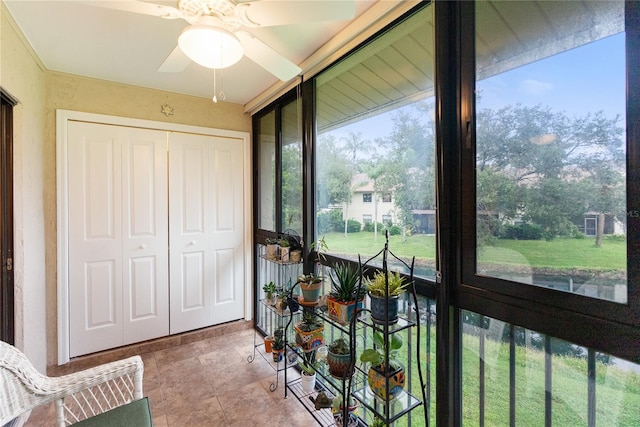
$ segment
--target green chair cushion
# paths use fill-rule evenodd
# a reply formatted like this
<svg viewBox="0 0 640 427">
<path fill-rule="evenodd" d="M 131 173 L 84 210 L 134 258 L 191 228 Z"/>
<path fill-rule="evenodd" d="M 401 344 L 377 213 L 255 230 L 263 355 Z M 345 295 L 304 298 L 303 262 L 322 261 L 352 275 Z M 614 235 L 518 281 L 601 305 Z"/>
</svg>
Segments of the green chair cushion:
<svg viewBox="0 0 640 427">
<path fill-rule="evenodd" d="M 78 422 L 73 426 L 92 427 L 142 427 L 153 426 L 152 418 L 148 398 L 143 398 L 115 408 L 93 417 Z"/>
</svg>

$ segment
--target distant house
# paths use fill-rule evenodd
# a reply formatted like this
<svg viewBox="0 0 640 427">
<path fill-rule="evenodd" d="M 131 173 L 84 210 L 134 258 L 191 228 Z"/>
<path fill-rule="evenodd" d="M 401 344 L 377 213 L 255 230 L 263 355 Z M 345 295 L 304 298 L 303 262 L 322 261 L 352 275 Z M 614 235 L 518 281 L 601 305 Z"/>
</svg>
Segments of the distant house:
<svg viewBox="0 0 640 427">
<path fill-rule="evenodd" d="M 373 181 L 365 174 L 357 174 L 352 181 L 352 196 L 351 201 L 348 206 L 343 205 L 343 220 L 348 218 L 357 220 L 363 224 L 371 223 L 374 221 L 387 225 L 396 223 L 396 218 L 394 212 L 394 199 L 392 193 L 379 193 L 375 191 Z M 435 234 L 436 226 L 436 217 L 435 210 L 431 209 L 417 209 L 412 211 L 414 222 L 413 232 L 427 234 Z"/>
<path fill-rule="evenodd" d="M 579 224 L 578 227 L 586 236 L 596 236 L 598 227 L 599 214 L 596 212 L 586 212 L 584 216 L 584 224 Z M 625 235 L 624 225 L 612 215 L 604 215 L 604 224 L 603 235 L 610 235 L 614 234 Z"/>
<path fill-rule="evenodd" d="M 375 221 L 385 224 L 393 223 L 395 218 L 393 211 L 394 207 L 392 193 L 380 194 L 375 191 L 373 181 L 365 174 L 357 174 L 352 181 L 352 196 L 351 201 L 348 206 L 343 204 L 343 219 L 354 219 L 364 224 L 371 223 Z"/>
</svg>

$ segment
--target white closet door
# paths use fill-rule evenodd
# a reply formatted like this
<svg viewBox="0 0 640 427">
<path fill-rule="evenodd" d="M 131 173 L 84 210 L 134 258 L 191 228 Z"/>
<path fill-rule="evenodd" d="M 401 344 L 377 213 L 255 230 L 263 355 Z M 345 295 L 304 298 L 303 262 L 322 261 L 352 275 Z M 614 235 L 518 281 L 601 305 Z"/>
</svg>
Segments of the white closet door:
<svg viewBox="0 0 640 427">
<path fill-rule="evenodd" d="M 241 142 L 235 139 L 172 132 L 169 145 L 170 171 L 170 270 L 171 292 L 170 297 L 171 323 L 170 328 L 172 334 L 241 318 L 244 316 L 244 273 L 243 232 L 244 228 L 243 177 L 243 148 Z"/>
<path fill-rule="evenodd" d="M 167 235 L 166 132 L 145 130 L 70 121 L 68 128 L 69 293 L 70 357 L 85 354 L 167 334 L 168 330 Z"/>
<path fill-rule="evenodd" d="M 210 234 L 210 247 L 213 258 L 214 290 L 211 296 L 212 312 L 212 323 L 216 324 L 238 319 L 244 316 L 245 263 L 244 254 L 244 219 L 247 214 L 244 207 L 243 156 L 243 147 L 240 141 L 227 138 L 214 137 L 210 148 L 212 163 L 211 174 L 212 190 L 210 194 L 212 203 L 211 209 L 213 221 L 213 227 Z"/>
<path fill-rule="evenodd" d="M 167 132 L 138 129 L 127 129 L 128 139 L 122 150 L 123 193 L 122 197 L 123 219 L 123 306 L 124 344 L 132 343 L 168 335 L 169 331 L 168 234 L 168 197 Z"/>
</svg>

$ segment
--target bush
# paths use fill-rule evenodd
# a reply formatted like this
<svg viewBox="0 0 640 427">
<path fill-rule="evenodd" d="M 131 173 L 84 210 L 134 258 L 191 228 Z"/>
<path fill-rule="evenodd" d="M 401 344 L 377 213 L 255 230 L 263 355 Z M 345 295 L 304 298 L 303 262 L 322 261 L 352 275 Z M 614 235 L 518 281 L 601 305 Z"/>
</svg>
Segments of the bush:
<svg viewBox="0 0 640 427">
<path fill-rule="evenodd" d="M 370 223 L 365 223 L 363 227 L 363 231 L 368 232 L 373 232 L 374 230 L 374 222 L 368 222 Z M 377 224 L 377 228 L 378 232 L 384 231 L 385 229 L 384 224 L 383 224 L 379 222 Z"/>
<path fill-rule="evenodd" d="M 347 232 L 350 233 L 360 232 L 362 228 L 362 226 L 360 222 L 354 219 L 349 219 L 347 222 Z"/>
<path fill-rule="evenodd" d="M 516 225 L 507 225 L 503 228 L 501 237 L 505 239 L 520 240 L 541 240 L 543 237 L 543 231 L 541 227 L 536 224 L 523 223 Z"/>
<path fill-rule="evenodd" d="M 393 226 L 389 227 L 389 234 L 392 235 L 400 235 L 401 233 L 401 227 L 400 227 L 396 225 L 391 225 Z"/>
<path fill-rule="evenodd" d="M 344 227 L 344 222 L 342 219 L 342 211 L 338 209 L 333 210 L 325 211 L 317 213 L 317 231 L 319 235 L 331 232 L 338 232 L 343 231 Z"/>
</svg>

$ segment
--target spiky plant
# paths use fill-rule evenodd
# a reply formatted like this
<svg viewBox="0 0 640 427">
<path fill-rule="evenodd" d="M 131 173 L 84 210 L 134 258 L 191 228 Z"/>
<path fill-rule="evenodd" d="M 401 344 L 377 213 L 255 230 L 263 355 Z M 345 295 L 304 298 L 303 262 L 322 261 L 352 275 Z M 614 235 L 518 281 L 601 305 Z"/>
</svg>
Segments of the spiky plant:
<svg viewBox="0 0 640 427">
<path fill-rule="evenodd" d="M 352 264 L 344 263 L 340 263 L 335 265 L 333 274 L 330 275 L 332 286 L 330 294 L 335 300 L 344 302 L 359 301 L 366 295 L 366 288 L 363 286 L 358 289 L 360 278 L 359 269 Z"/>
</svg>

